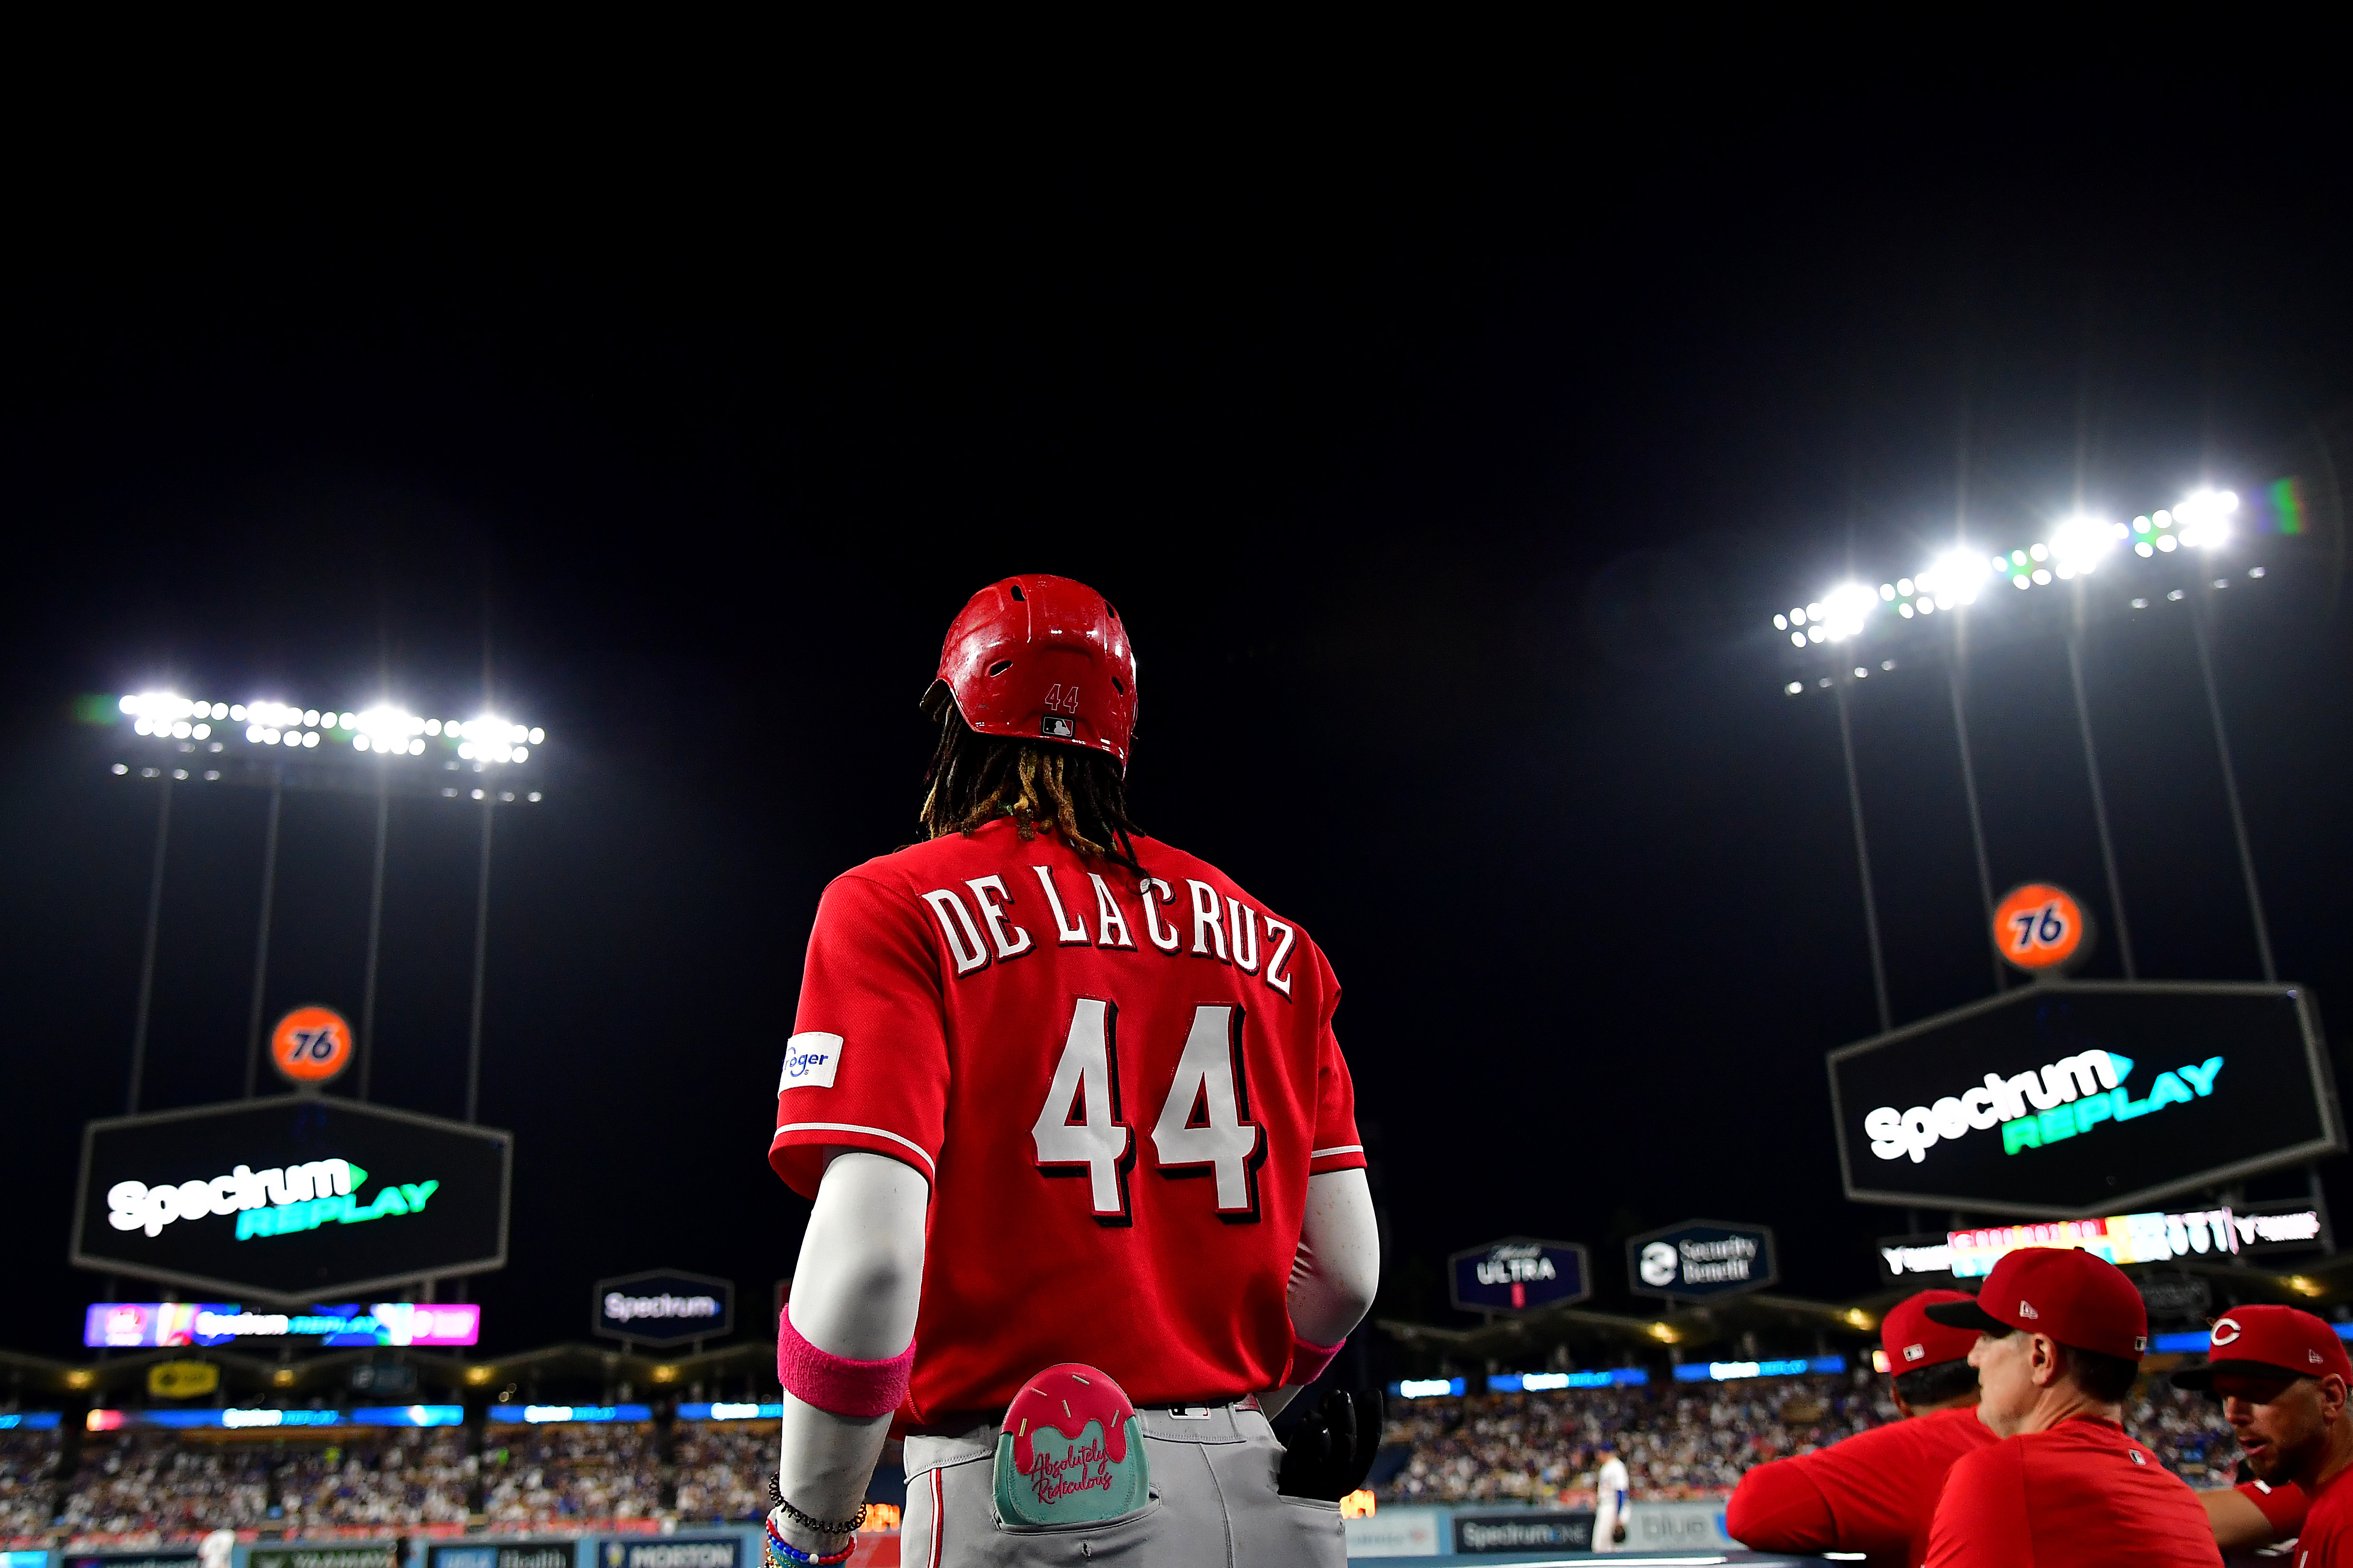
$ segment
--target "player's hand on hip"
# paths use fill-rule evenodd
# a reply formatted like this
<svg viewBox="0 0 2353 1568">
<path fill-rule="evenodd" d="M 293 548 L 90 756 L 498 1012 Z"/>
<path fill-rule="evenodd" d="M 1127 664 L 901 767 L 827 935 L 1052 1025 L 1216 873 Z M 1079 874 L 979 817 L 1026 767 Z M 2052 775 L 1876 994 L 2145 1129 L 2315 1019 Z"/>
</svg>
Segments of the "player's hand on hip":
<svg viewBox="0 0 2353 1568">
<path fill-rule="evenodd" d="M 1289 1440 L 1278 1475 L 1278 1491 L 1291 1496 L 1335 1501 L 1363 1487 L 1380 1442 L 1383 1420 L 1379 1393 L 1332 1390 L 1297 1423 Z"/>
</svg>

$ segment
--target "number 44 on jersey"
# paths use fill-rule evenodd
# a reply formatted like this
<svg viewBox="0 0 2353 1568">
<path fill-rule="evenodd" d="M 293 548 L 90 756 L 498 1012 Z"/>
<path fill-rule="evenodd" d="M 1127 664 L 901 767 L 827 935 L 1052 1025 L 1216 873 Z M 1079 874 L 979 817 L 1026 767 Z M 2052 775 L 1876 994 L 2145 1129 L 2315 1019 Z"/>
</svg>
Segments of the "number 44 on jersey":
<svg viewBox="0 0 2353 1568">
<path fill-rule="evenodd" d="M 1187 1039 L 1151 1134 L 1155 1167 L 1164 1178 L 1211 1177 L 1216 1214 L 1227 1223 L 1255 1223 L 1261 1217 L 1256 1173 L 1267 1156 L 1265 1130 L 1249 1120 L 1248 1089 L 1242 1047 L 1243 1008 L 1231 1005 L 1204 1005 L 1195 1008 Z M 1101 1226 L 1116 1226 L 1134 1223 L 1128 1183 L 1137 1154 L 1133 1130 L 1123 1118 L 1118 1085 L 1116 1004 L 1085 997 L 1078 998 L 1050 1088 L 1032 1131 L 1038 1167 L 1047 1176 L 1087 1178 L 1092 1215 Z"/>
</svg>

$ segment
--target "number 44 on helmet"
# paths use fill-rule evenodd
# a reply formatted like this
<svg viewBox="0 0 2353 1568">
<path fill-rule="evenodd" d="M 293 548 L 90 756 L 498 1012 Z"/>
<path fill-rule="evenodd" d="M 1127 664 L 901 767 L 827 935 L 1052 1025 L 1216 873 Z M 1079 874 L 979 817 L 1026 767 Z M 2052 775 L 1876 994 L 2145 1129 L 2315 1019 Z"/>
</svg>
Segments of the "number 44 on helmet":
<svg viewBox="0 0 2353 1568">
<path fill-rule="evenodd" d="M 1136 713 L 1135 661 L 1118 610 L 1095 591 L 1067 577 L 1025 574 L 1005 579 L 976 593 L 951 625 L 944 642 L 937 675 L 923 700 L 925 712 L 935 719 L 951 694 L 965 721 L 977 733 L 1008 738 L 1057 740 L 1107 752 L 1125 770 Z"/>
</svg>

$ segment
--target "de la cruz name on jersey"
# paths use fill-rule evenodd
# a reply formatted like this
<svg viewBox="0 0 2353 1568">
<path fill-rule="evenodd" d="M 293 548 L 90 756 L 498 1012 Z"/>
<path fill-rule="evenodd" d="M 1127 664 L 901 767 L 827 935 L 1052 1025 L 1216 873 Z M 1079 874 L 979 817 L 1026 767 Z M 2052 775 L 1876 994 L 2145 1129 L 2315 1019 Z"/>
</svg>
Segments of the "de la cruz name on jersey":
<svg viewBox="0 0 2353 1568">
<path fill-rule="evenodd" d="M 779 1088 L 772 1164 L 798 1191 L 813 1194 L 828 1148 L 864 1149 L 903 1161 L 933 1184 L 910 1418 L 1001 1408 L 1031 1372 L 1061 1360 L 1103 1366 L 1143 1405 L 1229 1398 L 1281 1382 L 1293 1336 L 1283 1301 L 1311 1173 L 1362 1166 L 1349 1076 L 1330 1026 L 1339 988 L 1314 942 L 1204 861 L 1149 838 L 1135 843 L 1145 875 L 1077 854 L 1049 832 L 1024 843 L 1008 821 L 871 860 L 831 883 L 819 908 Z"/>
</svg>

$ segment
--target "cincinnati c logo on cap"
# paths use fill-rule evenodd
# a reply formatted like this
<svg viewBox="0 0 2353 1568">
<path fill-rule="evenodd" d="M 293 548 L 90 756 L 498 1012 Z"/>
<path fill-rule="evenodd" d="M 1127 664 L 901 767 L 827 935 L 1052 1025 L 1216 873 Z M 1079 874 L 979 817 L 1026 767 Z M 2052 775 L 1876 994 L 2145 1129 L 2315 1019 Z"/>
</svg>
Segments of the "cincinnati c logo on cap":
<svg viewBox="0 0 2353 1568">
<path fill-rule="evenodd" d="M 2211 1341 L 2213 1346 L 2223 1346 L 2234 1342 L 2242 1333 L 2242 1326 L 2232 1318 L 2226 1316 L 2214 1321 Z"/>
<path fill-rule="evenodd" d="M 1919 1361 L 1925 1359 L 1925 1345 L 1921 1343 L 1914 1343 L 1904 1347 L 1903 1353 L 1905 1361 Z"/>
</svg>

